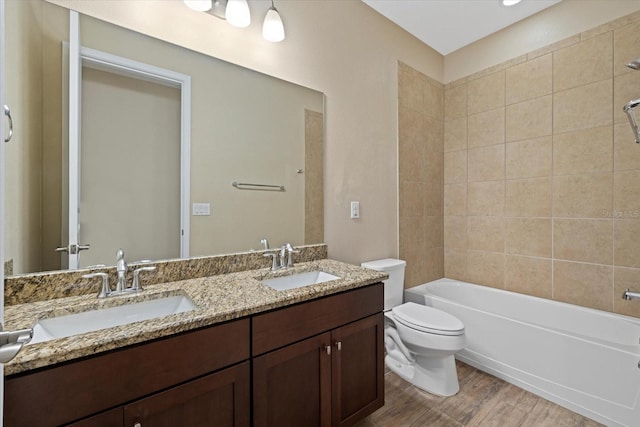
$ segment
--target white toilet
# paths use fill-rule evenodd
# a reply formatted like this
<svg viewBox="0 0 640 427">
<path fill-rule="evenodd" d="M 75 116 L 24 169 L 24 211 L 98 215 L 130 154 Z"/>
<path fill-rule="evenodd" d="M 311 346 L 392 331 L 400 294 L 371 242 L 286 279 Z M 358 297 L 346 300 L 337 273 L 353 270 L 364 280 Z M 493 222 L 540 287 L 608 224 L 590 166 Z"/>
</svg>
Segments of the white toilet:
<svg viewBox="0 0 640 427">
<path fill-rule="evenodd" d="M 389 279 L 384 281 L 385 319 L 385 344 L 387 355 L 384 362 L 390 369 L 406 380 L 425 391 L 442 396 L 451 396 L 460 391 L 455 364 L 454 353 L 463 349 L 466 345 L 466 337 L 463 323 L 452 315 L 434 308 L 410 302 L 403 304 L 405 260 L 383 259 L 362 263 L 362 267 L 389 273 Z"/>
</svg>

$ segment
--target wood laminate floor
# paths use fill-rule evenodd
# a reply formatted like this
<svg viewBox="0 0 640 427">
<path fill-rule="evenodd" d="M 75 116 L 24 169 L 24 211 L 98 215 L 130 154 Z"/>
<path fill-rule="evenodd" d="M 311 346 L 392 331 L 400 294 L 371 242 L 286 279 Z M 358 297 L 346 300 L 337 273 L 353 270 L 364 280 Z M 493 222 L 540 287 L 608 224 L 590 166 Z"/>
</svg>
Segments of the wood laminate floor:
<svg viewBox="0 0 640 427">
<path fill-rule="evenodd" d="M 533 394 L 465 364 L 457 362 L 460 391 L 457 395 L 445 398 L 429 394 L 411 385 L 392 372 L 387 371 L 385 375 L 385 406 L 356 425 L 358 427 L 416 427 L 420 426 L 439 427 L 479 426 L 484 427 L 498 426 L 503 427 L 594 427 L 602 425 Z"/>
</svg>

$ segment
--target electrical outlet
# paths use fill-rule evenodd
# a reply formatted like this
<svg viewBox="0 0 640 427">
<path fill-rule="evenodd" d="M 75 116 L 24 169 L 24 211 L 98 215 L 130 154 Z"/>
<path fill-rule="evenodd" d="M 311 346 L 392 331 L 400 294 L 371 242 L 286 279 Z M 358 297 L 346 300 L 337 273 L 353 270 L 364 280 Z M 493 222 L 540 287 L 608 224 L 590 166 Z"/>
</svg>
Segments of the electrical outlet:
<svg viewBox="0 0 640 427">
<path fill-rule="evenodd" d="M 360 205 L 358 201 L 352 201 L 351 204 L 351 219 L 355 219 L 360 218 Z"/>
<path fill-rule="evenodd" d="M 210 203 L 193 203 L 192 208 L 192 214 L 195 216 L 206 216 L 210 215 Z"/>
</svg>

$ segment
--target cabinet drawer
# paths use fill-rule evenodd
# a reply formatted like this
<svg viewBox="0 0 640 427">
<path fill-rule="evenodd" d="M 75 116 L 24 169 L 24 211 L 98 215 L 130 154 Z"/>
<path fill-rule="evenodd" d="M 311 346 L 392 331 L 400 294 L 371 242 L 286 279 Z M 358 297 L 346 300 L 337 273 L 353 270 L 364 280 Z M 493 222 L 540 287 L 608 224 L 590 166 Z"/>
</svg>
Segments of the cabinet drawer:
<svg viewBox="0 0 640 427">
<path fill-rule="evenodd" d="M 7 378 L 5 382 L 4 421 L 7 426 L 43 426 L 64 424 L 101 411 L 110 407 L 114 407 L 247 359 L 249 355 L 249 319 L 244 319 L 174 336 L 144 344 L 129 347 L 82 360 L 32 373 Z M 35 404 L 38 410 L 33 410 Z"/>
<path fill-rule="evenodd" d="M 311 301 L 294 305 L 263 314 L 252 316 L 252 354 L 255 356 L 332 329 L 382 311 L 384 306 L 383 283 L 376 284 Z"/>
</svg>

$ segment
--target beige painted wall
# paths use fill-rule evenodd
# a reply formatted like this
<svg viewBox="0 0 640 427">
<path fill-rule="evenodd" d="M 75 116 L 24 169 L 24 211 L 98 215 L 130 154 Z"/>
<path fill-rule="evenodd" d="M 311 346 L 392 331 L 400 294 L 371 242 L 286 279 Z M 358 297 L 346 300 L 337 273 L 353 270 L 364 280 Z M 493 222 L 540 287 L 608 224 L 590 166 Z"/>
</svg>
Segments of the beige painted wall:
<svg viewBox="0 0 640 427">
<path fill-rule="evenodd" d="M 640 0 L 564 0 L 559 3 L 532 16 L 447 55 L 444 59 L 443 83 L 448 83 L 535 50 L 563 40 L 597 26 L 624 16 L 640 9 Z"/>
<path fill-rule="evenodd" d="M 268 43 L 261 38 L 261 21 L 269 5 L 263 1 L 249 1 L 253 18 L 251 26 L 245 29 L 237 29 L 210 15 L 189 10 L 181 1 L 61 1 L 54 2 L 82 12 L 162 39 L 169 40 L 216 57 L 323 92 L 326 96 L 325 194 L 325 241 L 329 244 L 329 257 L 356 263 L 366 260 L 398 255 L 397 186 L 397 59 L 401 60 L 436 80 L 442 80 L 442 57 L 438 54 L 358 0 L 334 2 L 328 8 L 326 2 L 312 0 L 281 2 L 278 6 L 286 26 L 287 40 L 278 44 Z M 349 202 L 358 199 L 361 203 L 361 217 L 358 221 L 349 219 Z"/>
</svg>

